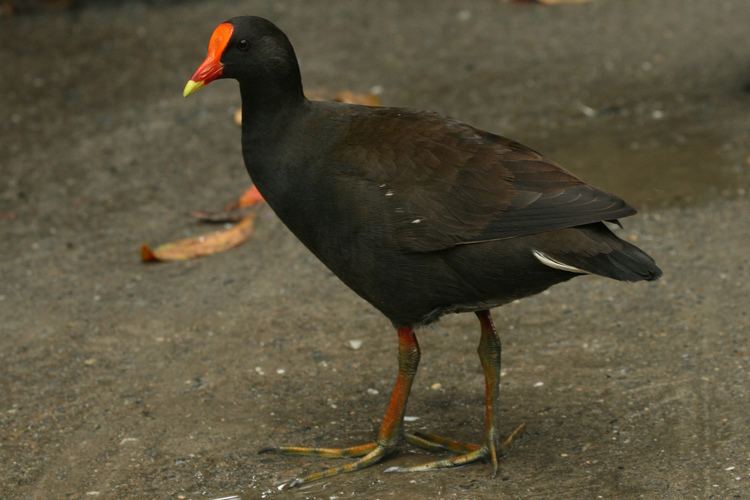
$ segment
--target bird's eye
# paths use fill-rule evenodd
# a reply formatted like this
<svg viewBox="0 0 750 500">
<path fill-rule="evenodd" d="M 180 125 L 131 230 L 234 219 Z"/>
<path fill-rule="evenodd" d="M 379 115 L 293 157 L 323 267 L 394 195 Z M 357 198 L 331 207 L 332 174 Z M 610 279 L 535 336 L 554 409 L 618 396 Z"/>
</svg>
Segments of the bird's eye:
<svg viewBox="0 0 750 500">
<path fill-rule="evenodd" d="M 237 44 L 237 48 L 242 51 L 244 51 L 248 50 L 249 46 L 249 42 L 247 40 L 243 39 L 244 40 L 240 40 Z"/>
</svg>

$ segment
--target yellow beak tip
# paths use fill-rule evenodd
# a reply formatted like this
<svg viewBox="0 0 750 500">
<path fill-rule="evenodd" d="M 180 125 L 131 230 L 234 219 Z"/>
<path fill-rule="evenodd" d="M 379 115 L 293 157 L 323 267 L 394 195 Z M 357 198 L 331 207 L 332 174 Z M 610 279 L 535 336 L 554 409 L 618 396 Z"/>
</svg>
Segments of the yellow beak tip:
<svg viewBox="0 0 750 500">
<path fill-rule="evenodd" d="M 204 85 L 204 83 L 200 81 L 189 80 L 185 86 L 183 92 L 183 97 L 187 97 L 197 91 L 201 89 Z"/>
</svg>

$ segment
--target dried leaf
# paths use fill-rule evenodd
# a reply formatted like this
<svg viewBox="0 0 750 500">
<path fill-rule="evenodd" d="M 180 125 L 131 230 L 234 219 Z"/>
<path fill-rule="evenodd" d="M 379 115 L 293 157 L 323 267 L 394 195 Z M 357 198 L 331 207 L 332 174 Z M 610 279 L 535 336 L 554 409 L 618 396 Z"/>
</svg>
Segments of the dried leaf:
<svg viewBox="0 0 750 500">
<path fill-rule="evenodd" d="M 237 224 L 228 229 L 218 231 L 195 237 L 187 238 L 161 245 L 153 249 L 144 243 L 141 248 L 141 258 L 143 262 L 188 260 L 193 258 L 205 256 L 224 251 L 237 246 L 249 238 L 254 228 L 255 213 L 250 213 Z"/>
<path fill-rule="evenodd" d="M 257 204 L 261 203 L 265 201 L 262 195 L 254 184 L 243 193 L 237 203 L 236 208 L 241 208 L 253 206 Z"/>
<path fill-rule="evenodd" d="M 512 0 L 513 2 L 518 3 L 534 3 L 544 5 L 559 5 L 568 4 L 572 5 L 589 3 L 593 0 Z"/>
<path fill-rule="evenodd" d="M 241 195 L 239 199 L 230 203 L 225 207 L 225 211 L 231 211 L 256 205 L 265 201 L 263 197 L 256 187 L 252 185 Z"/>
<path fill-rule="evenodd" d="M 191 212 L 192 216 L 198 219 L 202 222 L 216 223 L 237 222 L 243 219 L 247 215 L 247 210 L 242 210 L 264 202 L 264 199 L 256 187 L 252 185 L 236 200 L 226 205 L 223 211 L 216 212 L 199 210 Z"/>
<path fill-rule="evenodd" d="M 331 100 L 333 97 L 331 93 L 326 91 L 322 89 L 309 89 L 304 91 L 307 99 L 312 100 L 318 101 L 327 100 Z"/>
<path fill-rule="evenodd" d="M 232 223 L 241 221 L 246 215 L 245 211 L 235 210 L 230 210 L 219 212 L 199 211 L 192 211 L 190 215 L 202 222 L 213 223 Z"/>
<path fill-rule="evenodd" d="M 378 95 L 370 93 L 361 94 L 352 92 L 347 90 L 344 90 L 337 93 L 334 98 L 335 101 L 352 104 L 357 104 L 369 106 L 381 106 L 381 101 Z"/>
<path fill-rule="evenodd" d="M 31 13 L 42 10 L 67 10 L 73 7 L 74 0 L 36 0 L 32 1 L 26 0 L 0 0 L 0 16 L 10 16 L 20 13 L 24 14 Z"/>
<path fill-rule="evenodd" d="M 11 16 L 15 14 L 15 7 L 13 2 L 9 0 L 4 1 L 0 2 L 0 16 Z"/>
</svg>

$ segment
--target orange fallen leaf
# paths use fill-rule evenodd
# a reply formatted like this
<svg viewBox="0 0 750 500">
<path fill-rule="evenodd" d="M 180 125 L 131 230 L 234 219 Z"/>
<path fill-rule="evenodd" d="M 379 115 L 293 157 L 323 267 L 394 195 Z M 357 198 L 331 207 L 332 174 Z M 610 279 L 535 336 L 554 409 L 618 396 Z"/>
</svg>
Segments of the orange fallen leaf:
<svg viewBox="0 0 750 500">
<path fill-rule="evenodd" d="M 315 101 L 331 100 L 333 97 L 330 92 L 323 89 L 318 88 L 316 89 L 305 89 L 305 95 L 307 99 Z"/>
<path fill-rule="evenodd" d="M 233 201 L 226 205 L 223 211 L 216 212 L 199 210 L 191 212 L 192 216 L 198 219 L 202 222 L 215 223 L 237 222 L 245 218 L 247 211 L 243 209 L 257 205 L 265 201 L 263 197 L 255 186 L 251 185 L 237 200 Z"/>
<path fill-rule="evenodd" d="M 198 211 L 193 211 L 189 214 L 201 222 L 212 223 L 235 223 L 240 221 L 245 217 L 246 213 L 240 210 L 231 210 L 216 212 L 197 210 Z"/>
<path fill-rule="evenodd" d="M 224 251 L 237 246 L 249 238 L 253 231 L 256 214 L 250 213 L 237 224 L 228 229 L 210 233 L 200 236 L 183 239 L 161 245 L 153 249 L 144 243 L 141 248 L 141 258 L 143 262 L 188 260 L 193 258 L 205 256 Z"/>
<path fill-rule="evenodd" d="M 369 106 L 381 106 L 381 101 L 378 95 L 370 93 L 355 93 L 348 90 L 344 90 L 337 93 L 334 98 L 335 101 L 352 104 L 357 104 Z"/>
<path fill-rule="evenodd" d="M 589 3 L 593 0 L 512 0 L 516 3 L 534 3 L 544 5 L 552 5 L 575 4 L 582 4 Z"/>
<path fill-rule="evenodd" d="M 253 206 L 257 204 L 261 203 L 265 201 L 263 197 L 257 188 L 253 184 L 242 194 L 238 200 L 229 204 L 226 208 L 226 210 L 235 210 L 241 208 Z"/>
</svg>

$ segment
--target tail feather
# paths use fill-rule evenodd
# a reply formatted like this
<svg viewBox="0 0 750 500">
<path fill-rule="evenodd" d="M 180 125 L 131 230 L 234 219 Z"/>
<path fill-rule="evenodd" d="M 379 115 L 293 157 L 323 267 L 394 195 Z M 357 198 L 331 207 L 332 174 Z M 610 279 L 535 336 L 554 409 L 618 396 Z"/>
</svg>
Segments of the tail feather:
<svg viewBox="0 0 750 500">
<path fill-rule="evenodd" d="M 543 251 L 547 256 L 562 264 L 587 272 L 623 281 L 652 281 L 657 279 L 662 275 L 662 271 L 656 264 L 653 258 L 634 245 L 617 237 L 602 223 L 597 223 L 571 228 L 579 233 L 576 237 L 566 238 L 567 245 L 558 246 L 554 249 Z"/>
</svg>

